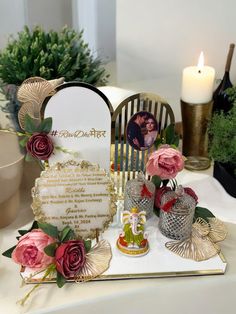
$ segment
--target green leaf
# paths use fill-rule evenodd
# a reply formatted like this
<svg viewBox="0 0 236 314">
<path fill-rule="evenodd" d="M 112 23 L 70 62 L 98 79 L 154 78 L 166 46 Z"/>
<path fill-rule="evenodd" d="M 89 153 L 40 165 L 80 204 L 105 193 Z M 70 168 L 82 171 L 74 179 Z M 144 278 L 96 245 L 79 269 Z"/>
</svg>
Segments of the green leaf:
<svg viewBox="0 0 236 314">
<path fill-rule="evenodd" d="M 35 158 L 29 153 L 27 153 L 25 157 L 25 161 L 30 162 L 35 161 Z"/>
<path fill-rule="evenodd" d="M 15 248 L 16 248 L 16 245 L 12 247 L 6 251 L 1 254 L 4 256 L 10 258 L 12 257 L 12 253 Z"/>
<path fill-rule="evenodd" d="M 38 227 L 45 233 L 50 236 L 54 238 L 58 238 L 59 232 L 58 233 L 58 229 L 57 227 L 47 223 L 44 223 L 38 222 Z"/>
<path fill-rule="evenodd" d="M 18 233 L 22 236 L 29 232 L 28 230 L 18 230 Z"/>
<path fill-rule="evenodd" d="M 29 230 L 18 230 L 18 232 L 21 236 L 29 232 L 34 229 L 38 229 L 38 222 L 37 221 L 33 221 L 33 223 Z"/>
<path fill-rule="evenodd" d="M 25 147 L 27 142 L 29 138 L 28 136 L 24 136 L 19 142 L 19 143 L 21 147 Z"/>
<path fill-rule="evenodd" d="M 151 180 L 154 184 L 156 188 L 159 188 L 161 184 L 162 181 L 160 177 L 156 175 L 152 176 L 152 179 Z"/>
<path fill-rule="evenodd" d="M 58 245 L 56 242 L 54 243 L 52 243 L 47 246 L 44 248 L 44 252 L 49 256 L 53 257 L 55 256 L 55 252 Z"/>
<path fill-rule="evenodd" d="M 60 273 L 57 271 L 57 278 L 56 282 L 58 287 L 60 288 L 63 287 L 66 282 L 66 280 L 64 276 Z"/>
<path fill-rule="evenodd" d="M 45 133 L 49 133 L 51 131 L 52 125 L 52 118 L 50 117 L 47 118 L 42 120 L 41 124 L 38 126 L 37 131 L 40 132 Z"/>
<path fill-rule="evenodd" d="M 175 137 L 174 124 L 170 124 L 165 130 L 166 143 L 168 144 L 172 144 L 174 140 Z"/>
<path fill-rule="evenodd" d="M 162 144 L 162 138 L 157 138 L 154 143 L 155 148 L 156 148 L 160 147 L 158 146 Z"/>
<path fill-rule="evenodd" d="M 177 147 L 179 146 L 179 141 L 180 139 L 178 135 L 175 135 L 173 139 L 173 143 L 171 143 Z"/>
<path fill-rule="evenodd" d="M 61 242 L 65 242 L 74 238 L 75 238 L 75 234 L 73 230 L 68 226 L 66 226 L 62 231 L 60 236 L 60 240 Z"/>
<path fill-rule="evenodd" d="M 27 114 L 25 116 L 25 131 L 31 134 L 34 134 L 32 133 L 36 132 L 37 127 L 36 127 L 34 122 L 32 118 Z"/>
<path fill-rule="evenodd" d="M 84 243 L 85 248 L 86 252 L 89 252 L 91 248 L 91 242 L 92 244 L 91 240 L 85 240 Z"/>
<path fill-rule="evenodd" d="M 39 228 L 38 223 L 37 221 L 33 221 L 33 223 L 30 229 L 28 230 L 30 231 L 34 229 L 38 229 Z"/>
<path fill-rule="evenodd" d="M 216 217 L 212 214 L 211 210 L 210 212 L 207 208 L 197 206 L 195 209 L 194 220 L 194 221 L 199 217 L 200 217 L 207 221 L 208 222 L 209 222 L 208 218 L 212 217 Z"/>
</svg>

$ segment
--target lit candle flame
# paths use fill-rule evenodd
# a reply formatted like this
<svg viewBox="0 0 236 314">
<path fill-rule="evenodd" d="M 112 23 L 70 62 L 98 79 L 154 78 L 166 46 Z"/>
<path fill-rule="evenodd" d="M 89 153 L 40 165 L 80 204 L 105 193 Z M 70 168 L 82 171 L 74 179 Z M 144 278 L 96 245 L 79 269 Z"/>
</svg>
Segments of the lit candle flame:
<svg viewBox="0 0 236 314">
<path fill-rule="evenodd" d="M 204 56 L 203 52 L 201 52 L 198 60 L 198 66 L 197 64 L 198 70 L 198 71 L 200 74 L 204 66 Z"/>
</svg>

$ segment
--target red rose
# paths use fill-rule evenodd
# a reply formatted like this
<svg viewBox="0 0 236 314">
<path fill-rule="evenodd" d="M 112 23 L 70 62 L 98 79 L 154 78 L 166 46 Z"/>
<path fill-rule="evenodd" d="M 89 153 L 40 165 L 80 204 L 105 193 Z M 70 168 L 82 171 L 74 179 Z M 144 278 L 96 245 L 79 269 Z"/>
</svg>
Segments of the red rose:
<svg viewBox="0 0 236 314">
<path fill-rule="evenodd" d="M 189 195 L 194 199 L 197 204 L 198 202 L 198 197 L 192 189 L 188 187 L 185 187 L 184 190 L 185 193 Z"/>
<path fill-rule="evenodd" d="M 57 249 L 55 254 L 56 264 L 56 268 L 58 272 L 62 274 L 65 278 L 73 278 L 81 269 L 84 266 L 85 262 L 85 258 L 86 250 L 85 252 L 84 242 L 81 240 L 70 240 L 65 243 L 61 244 Z"/>
<path fill-rule="evenodd" d="M 160 188 L 156 189 L 155 201 L 155 205 L 157 208 L 161 208 L 161 201 L 162 197 L 167 191 L 171 191 L 171 188 L 167 186 L 163 186 Z"/>
<path fill-rule="evenodd" d="M 50 137 L 45 133 L 34 133 L 29 139 L 26 146 L 27 152 L 31 154 L 33 157 L 42 160 L 47 160 L 51 155 L 54 149 L 53 143 Z"/>
</svg>

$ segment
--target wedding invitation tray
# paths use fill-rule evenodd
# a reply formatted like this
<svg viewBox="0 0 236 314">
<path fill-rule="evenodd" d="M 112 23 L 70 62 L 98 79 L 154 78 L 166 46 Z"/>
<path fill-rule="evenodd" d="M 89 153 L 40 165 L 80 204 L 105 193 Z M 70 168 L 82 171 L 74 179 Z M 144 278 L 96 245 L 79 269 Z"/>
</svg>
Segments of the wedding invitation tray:
<svg viewBox="0 0 236 314">
<path fill-rule="evenodd" d="M 117 201 L 117 197 L 124 189 L 126 181 L 132 179 L 131 172 L 136 175 L 144 166 L 144 160 L 152 150 L 151 147 L 161 128 L 159 109 L 167 105 L 158 98 L 153 106 L 147 106 L 147 102 L 125 105 L 125 111 L 122 106 L 114 113 L 107 98 L 95 88 L 81 83 L 68 83 L 60 86 L 56 89 L 52 96 L 47 98 L 41 109 L 42 114 L 53 122 L 49 134 L 55 149 L 48 160 L 48 167 L 35 182 L 32 207 L 36 221 L 50 224 L 58 229 L 59 234 L 65 228 L 71 228 L 75 234 L 75 239 L 92 240 L 92 251 L 95 246 L 104 251 L 104 255 L 100 254 L 98 264 L 93 256 L 97 269 L 106 260 L 103 270 L 93 270 L 92 275 L 88 280 L 102 280 L 185 276 L 202 275 L 224 274 L 227 264 L 221 252 L 210 258 L 200 261 L 183 258 L 167 249 L 165 245 L 171 240 L 162 235 L 158 226 L 158 217 L 153 214 L 151 218 L 145 219 L 145 232 L 148 244 L 147 249 L 142 256 L 126 256 L 118 247 L 118 240 L 122 231 L 121 214 L 124 208 L 124 200 Z M 151 143 L 137 144 L 137 121 L 151 123 L 155 126 Z M 26 283 L 45 282 L 55 282 L 56 276 L 52 275 L 44 279 L 42 273 L 35 274 L 26 267 L 22 270 L 21 274 Z M 110 154 L 111 143 L 115 143 L 115 157 L 113 161 Z M 111 125 L 115 125 L 114 137 L 111 141 Z M 63 245 L 63 239 L 57 237 L 57 246 Z M 112 180 L 110 176 L 112 161 L 114 166 Z M 126 149 L 122 146 L 127 135 Z M 76 281 L 72 280 L 68 277 L 65 281 Z M 145 183 L 146 192 L 150 194 Z M 128 179 L 126 173 L 131 174 Z M 118 186 L 122 180 L 122 187 Z M 118 168 L 118 160 L 121 166 Z"/>
<path fill-rule="evenodd" d="M 93 280 L 97 281 L 106 280 L 129 279 L 152 278 L 191 276 L 214 275 L 225 274 L 227 263 L 222 253 L 219 254 L 207 260 L 199 262 L 182 258 L 166 249 L 165 244 L 169 239 L 162 235 L 158 227 L 158 218 L 154 215 L 146 222 L 146 233 L 147 231 L 150 250 L 145 256 L 139 257 L 131 257 L 123 255 L 117 248 L 116 243 L 121 230 L 118 226 L 114 224 L 105 231 L 101 236 L 101 238 L 106 240 L 110 243 L 112 251 L 112 260 L 111 258 L 109 269 Z M 26 270 L 20 274 L 26 283 L 36 283 L 40 281 L 43 275 L 37 275 L 30 279 L 30 272 Z M 55 278 L 49 278 L 44 281 L 47 282 L 55 282 Z"/>
</svg>

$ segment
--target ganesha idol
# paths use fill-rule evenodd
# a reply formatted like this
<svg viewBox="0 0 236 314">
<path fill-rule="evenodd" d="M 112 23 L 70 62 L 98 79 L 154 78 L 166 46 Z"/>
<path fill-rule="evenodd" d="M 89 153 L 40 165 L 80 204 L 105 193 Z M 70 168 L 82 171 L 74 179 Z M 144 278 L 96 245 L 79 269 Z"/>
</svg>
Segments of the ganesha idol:
<svg viewBox="0 0 236 314">
<path fill-rule="evenodd" d="M 124 225 L 123 230 L 119 237 L 117 241 L 117 247 L 120 251 L 122 253 L 129 256 L 142 256 L 148 253 L 149 247 L 146 233 L 144 231 L 144 225 L 146 221 L 146 211 L 138 211 L 138 208 L 133 207 L 130 211 L 125 210 L 122 215 L 122 221 Z"/>
</svg>

